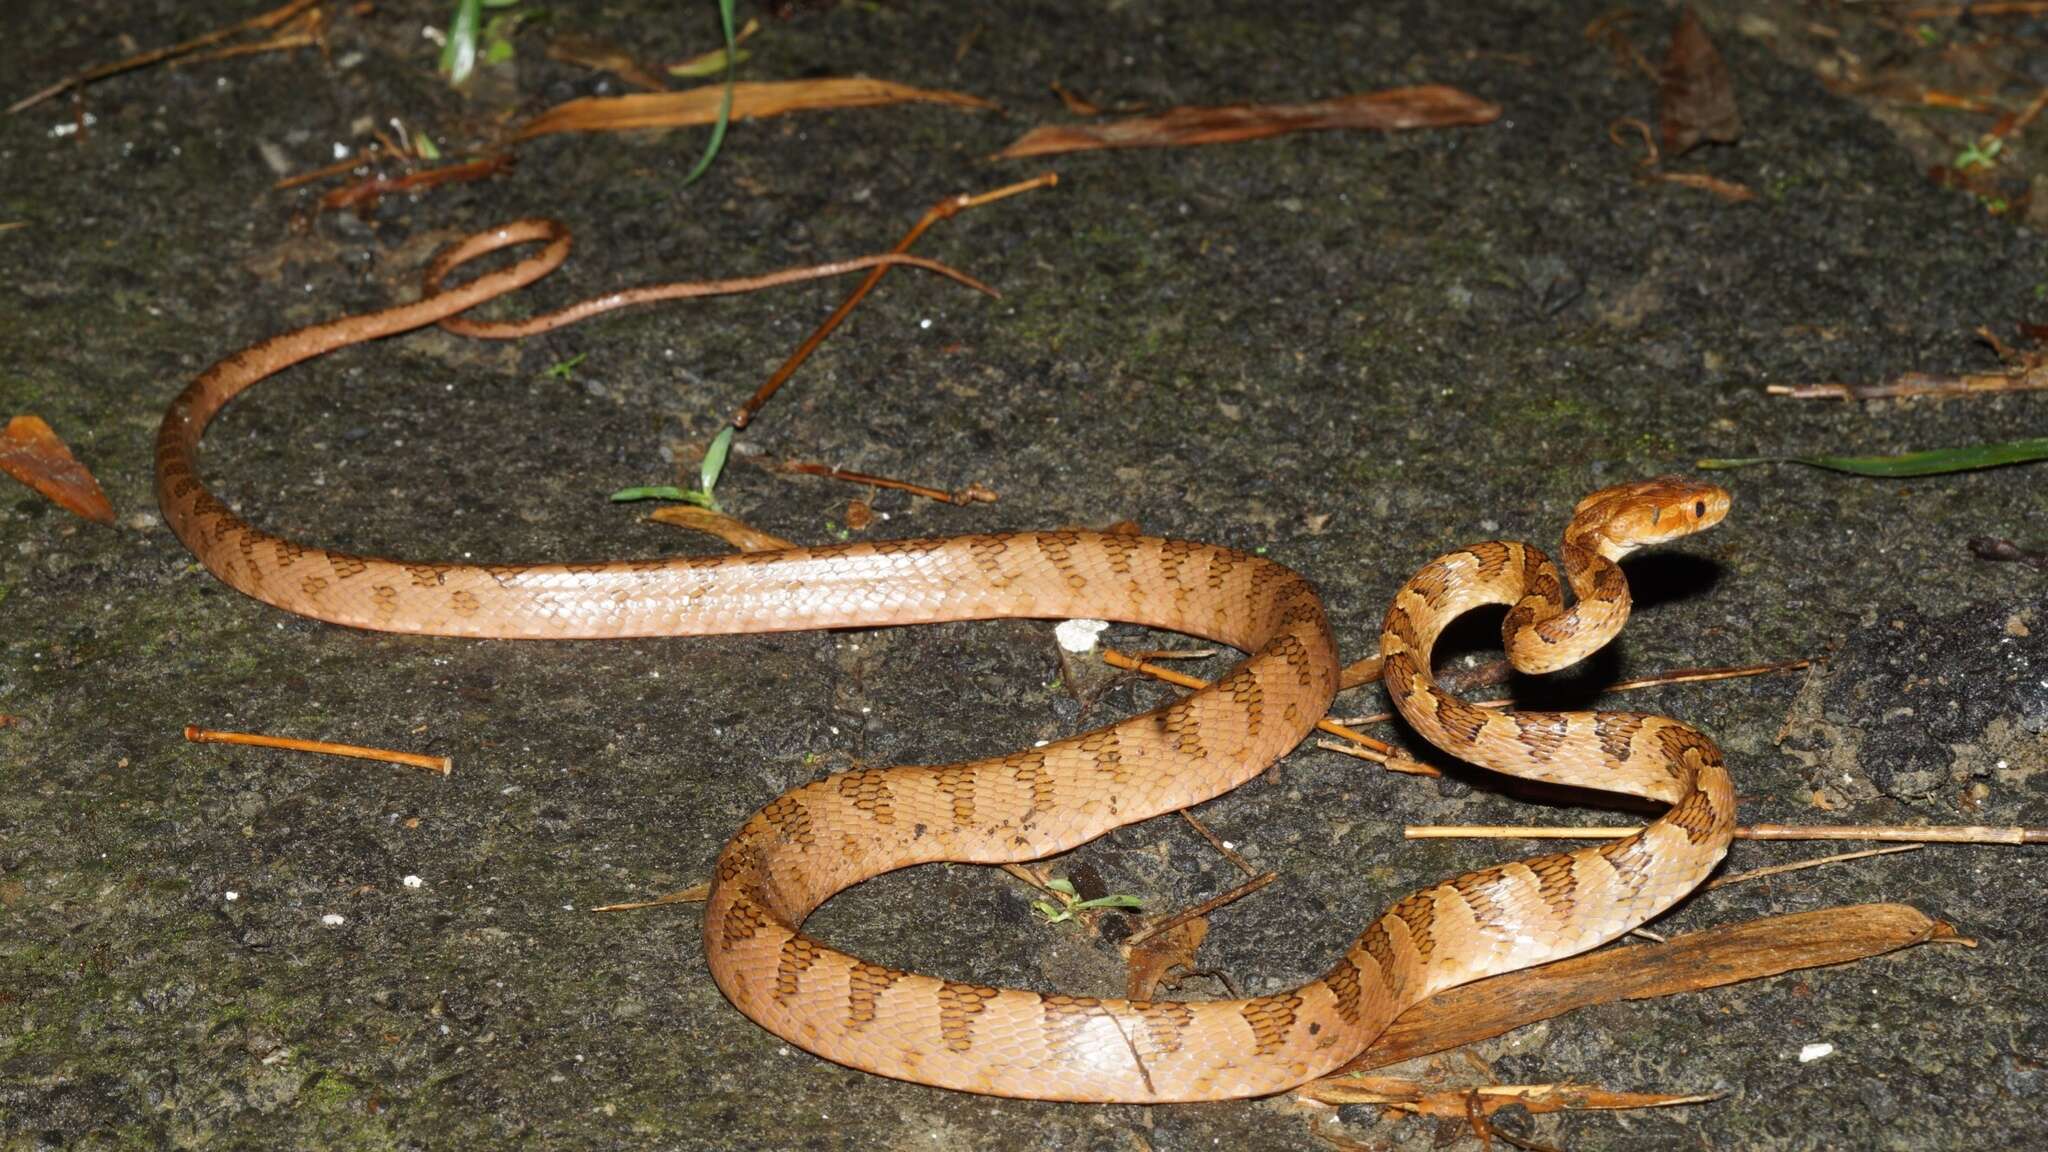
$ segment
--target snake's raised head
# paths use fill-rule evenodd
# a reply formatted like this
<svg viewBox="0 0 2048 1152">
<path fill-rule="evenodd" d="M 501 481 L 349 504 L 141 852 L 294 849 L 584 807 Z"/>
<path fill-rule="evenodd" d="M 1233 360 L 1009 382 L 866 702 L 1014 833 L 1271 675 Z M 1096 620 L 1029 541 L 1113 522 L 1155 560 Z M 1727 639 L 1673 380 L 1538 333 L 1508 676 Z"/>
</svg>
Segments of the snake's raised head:
<svg viewBox="0 0 2048 1152">
<path fill-rule="evenodd" d="M 1589 495 L 1578 503 L 1565 537 L 1568 542 L 1583 542 L 1611 560 L 1638 548 L 1659 544 L 1712 527 L 1724 518 L 1730 506 L 1730 493 L 1718 486 L 1680 476 L 1667 476 L 1610 487 Z"/>
</svg>

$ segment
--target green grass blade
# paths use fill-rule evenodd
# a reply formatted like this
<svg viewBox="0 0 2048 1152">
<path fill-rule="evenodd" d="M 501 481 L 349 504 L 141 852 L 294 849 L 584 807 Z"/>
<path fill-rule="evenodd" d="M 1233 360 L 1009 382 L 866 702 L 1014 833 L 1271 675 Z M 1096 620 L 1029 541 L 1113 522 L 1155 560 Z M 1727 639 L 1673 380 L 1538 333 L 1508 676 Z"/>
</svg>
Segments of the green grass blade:
<svg viewBox="0 0 2048 1152">
<path fill-rule="evenodd" d="M 683 179 L 680 186 L 686 186 L 694 182 L 706 172 L 720 148 L 727 128 L 733 97 L 733 87 L 737 60 L 733 0 L 718 0 L 726 53 L 725 86 L 714 128 L 704 152 L 690 172 Z"/>
<path fill-rule="evenodd" d="M 664 500 L 685 502 L 707 507 L 715 507 L 708 494 L 704 492 L 685 490 L 672 486 L 653 486 L 649 487 L 631 487 L 616 491 L 608 498 L 613 502 L 633 502 L 649 500 Z"/>
<path fill-rule="evenodd" d="M 2008 442 L 1915 452 L 1896 455 L 1717 458 L 1697 460 L 1696 466 L 1705 469 L 1727 469 L 1772 462 L 1788 462 L 1863 476 L 1898 478 L 1948 474 L 2038 461 L 2048 459 L 2048 436 Z"/>
<path fill-rule="evenodd" d="M 735 429 L 730 425 L 726 425 L 707 448 L 700 466 L 701 493 L 709 497 L 714 491 L 727 460 Z"/>
<path fill-rule="evenodd" d="M 481 22 L 482 0 L 459 0 L 449 27 L 440 60 L 440 70 L 447 76 L 451 86 L 458 86 L 468 79 L 475 65 L 477 41 Z"/>
</svg>

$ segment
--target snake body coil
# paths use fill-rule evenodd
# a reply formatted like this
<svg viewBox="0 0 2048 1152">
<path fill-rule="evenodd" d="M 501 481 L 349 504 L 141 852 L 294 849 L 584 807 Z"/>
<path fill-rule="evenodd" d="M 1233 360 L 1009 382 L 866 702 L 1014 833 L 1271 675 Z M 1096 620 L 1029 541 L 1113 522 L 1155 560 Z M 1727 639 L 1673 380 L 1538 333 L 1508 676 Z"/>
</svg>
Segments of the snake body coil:
<svg viewBox="0 0 2048 1152">
<path fill-rule="evenodd" d="M 1302 577 L 1264 558 L 1186 541 L 1081 533 L 1026 533 L 875 543 L 712 558 L 497 566 L 401 562 L 298 545 L 250 525 L 217 501 L 198 478 L 195 451 L 209 419 L 238 392 L 285 367 L 340 347 L 436 323 L 540 278 L 567 254 L 560 226 L 528 221 L 463 241 L 435 262 L 424 299 L 275 336 L 214 364 L 173 401 L 158 434 L 157 489 L 168 524 L 224 582 L 285 610 L 354 627 L 446 635 L 546 638 L 735 633 L 1018 617 L 1100 617 L 1188 633 L 1251 653 L 1217 683 L 1157 710 L 1022 753 L 961 764 L 848 771 L 789 791 L 752 816 L 721 852 L 704 918 L 704 949 L 714 980 L 738 1008 L 776 1034 L 830 1059 L 879 1074 L 972 1091 L 1031 1098 L 1157 1103 L 1257 1095 L 1282 1090 L 1342 1065 L 1410 1004 L 1455 984 L 1573 954 L 1617 936 L 1678 901 L 1719 862 L 1734 828 L 1734 795 L 1714 744 L 1678 721 L 1634 712 L 1484 712 L 1440 690 L 1429 673 L 1430 648 L 1448 622 L 1475 605 L 1510 604 L 1503 630 L 1511 661 L 1527 672 L 1563 667 L 1603 645 L 1624 624 L 1629 600 L 1618 556 L 1717 523 L 1728 503 L 1720 489 L 1671 478 L 1604 490 L 1578 505 L 1560 555 L 1578 601 L 1567 611 L 1558 570 L 1535 548 L 1497 541 L 1435 559 L 1399 590 L 1382 632 L 1386 687 L 1407 721 L 1445 751 L 1508 774 L 1661 800 L 1671 808 L 1636 836 L 1473 872 L 1406 897 L 1368 927 L 1323 976 L 1289 992 L 1235 1001 L 1138 1002 L 984 987 L 869 964 L 802 935 L 805 916 L 835 893 L 882 872 L 929 861 L 1021 862 L 1072 848 L 1121 825 L 1202 802 L 1245 782 L 1292 748 L 1323 714 L 1337 686 L 1337 656 L 1321 601 Z M 544 251 L 450 289 L 440 284 L 452 267 L 487 250 L 539 239 Z"/>
</svg>

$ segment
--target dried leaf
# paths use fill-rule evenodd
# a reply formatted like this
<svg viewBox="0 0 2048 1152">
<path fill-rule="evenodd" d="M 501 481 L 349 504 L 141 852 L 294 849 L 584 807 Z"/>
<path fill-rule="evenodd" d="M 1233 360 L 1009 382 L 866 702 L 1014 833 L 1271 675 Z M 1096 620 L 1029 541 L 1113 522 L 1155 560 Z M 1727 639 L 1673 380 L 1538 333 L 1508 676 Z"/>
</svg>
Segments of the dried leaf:
<svg viewBox="0 0 2048 1152">
<path fill-rule="evenodd" d="M 1178 147 L 1243 141 L 1305 131 L 1346 129 L 1387 130 L 1486 124 L 1500 117 L 1501 107 L 1449 86 L 1430 85 L 1386 90 L 1306 103 L 1174 108 L 1163 113 L 1095 124 L 1047 125 L 1033 130 L 996 155 L 1001 159 L 1110 148 Z"/>
<path fill-rule="evenodd" d="M 873 512 L 871 506 L 864 501 L 856 498 L 849 501 L 845 513 L 845 526 L 851 531 L 859 532 L 864 531 L 873 523 Z"/>
<path fill-rule="evenodd" d="M 1147 1001 L 1155 999 L 1162 983 L 1172 988 L 1179 981 L 1169 974 L 1176 966 L 1191 972 L 1198 968 L 1196 953 L 1206 937 L 1208 926 L 1207 919 L 1198 917 L 1182 923 L 1131 948 L 1127 957 L 1127 995 L 1129 999 Z"/>
<path fill-rule="evenodd" d="M 1946 396 L 2015 391 L 2048 390 L 2048 357 L 2025 364 L 2013 371 L 1948 375 L 1908 372 L 1886 382 L 1870 384 L 1828 382 L 1800 385 L 1769 385 L 1766 390 L 1769 394 L 1811 399 L 1817 398 L 1855 400 L 1917 396 Z"/>
<path fill-rule="evenodd" d="M 1662 996 L 1726 985 L 1806 968 L 1846 963 L 1928 941 L 1956 940 L 1952 927 L 1903 904 L 1866 904 L 1761 919 L 1672 938 L 1667 943 L 1616 948 L 1491 978 L 1444 992 L 1408 1009 L 1341 1072 L 1366 1070 L 1477 1041 L 1589 1005 Z"/>
<path fill-rule="evenodd" d="M 0 435 L 0 470 L 79 516 L 102 523 L 113 523 L 113 508 L 90 472 L 78 461 L 45 421 L 33 415 L 15 416 Z"/>
<path fill-rule="evenodd" d="M 1070 114 L 1083 117 L 1093 117 L 1101 114 L 1101 107 L 1056 81 L 1051 83 L 1051 88 Z"/>
<path fill-rule="evenodd" d="M 920 88 L 861 77 L 833 77 L 807 80 L 732 84 L 731 121 L 777 116 L 794 112 L 919 102 L 975 109 L 994 109 L 995 103 L 963 93 Z M 633 94 L 619 97 L 576 99 L 545 110 L 518 131 L 516 141 L 554 133 L 614 131 L 713 124 L 727 86 L 715 83 L 681 91 Z"/>
<path fill-rule="evenodd" d="M 1659 133 L 1665 158 L 1677 158 L 1704 141 L 1729 144 L 1739 138 L 1741 126 L 1728 69 L 1691 7 L 1683 8 L 1660 74 L 1659 107 Z"/>
<path fill-rule="evenodd" d="M 662 507 L 649 514 L 652 520 L 714 535 L 744 552 L 779 551 L 795 548 L 793 543 L 755 529 L 726 514 L 690 504 L 677 504 Z"/>
<path fill-rule="evenodd" d="M 652 91 L 665 91 L 668 86 L 663 80 L 647 71 L 624 49 L 603 40 L 563 34 L 550 42 L 546 51 L 548 58 L 602 72 L 612 73 L 628 84 Z M 723 50 L 719 49 L 719 67 L 723 68 Z"/>
<path fill-rule="evenodd" d="M 1565 1083 L 1526 1085 L 1488 1085 L 1460 1088 L 1436 1088 L 1414 1080 L 1399 1077 L 1339 1076 L 1315 1080 L 1297 1089 L 1295 1096 L 1332 1105 L 1371 1104 L 1410 1114 L 1463 1119 L 1476 1112 L 1486 1116 L 1512 1105 L 1521 1105 L 1532 1113 L 1590 1110 L 1622 1110 L 1704 1103 L 1720 1098 L 1718 1094 L 1691 1095 L 1615 1092 L 1588 1085 Z"/>
</svg>

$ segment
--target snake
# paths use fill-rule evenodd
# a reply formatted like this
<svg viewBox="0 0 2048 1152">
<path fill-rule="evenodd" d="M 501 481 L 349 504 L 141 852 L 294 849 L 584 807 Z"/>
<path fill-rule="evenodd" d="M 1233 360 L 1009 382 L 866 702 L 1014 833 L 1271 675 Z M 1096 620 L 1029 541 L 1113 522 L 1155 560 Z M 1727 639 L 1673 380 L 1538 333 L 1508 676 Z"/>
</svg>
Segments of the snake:
<svg viewBox="0 0 2048 1152">
<path fill-rule="evenodd" d="M 1268 557 L 1186 540 L 1076 531 L 1018 532 L 583 564 L 405 562 L 286 540 L 245 521 L 207 489 L 196 452 L 209 421 L 234 395 L 289 366 L 346 346 L 452 320 L 472 335 L 509 336 L 661 294 L 622 294 L 522 323 L 465 321 L 460 313 L 536 281 L 567 258 L 568 232 L 553 221 L 526 220 L 467 237 L 434 258 L 419 300 L 302 327 L 233 353 L 199 374 L 170 405 L 158 431 L 155 485 L 168 526 L 210 572 L 229 585 L 284 611 L 355 628 L 408 633 L 526 639 L 732 634 L 1016 618 L 1100 618 L 1192 635 L 1248 654 L 1216 682 L 1144 713 L 1020 752 L 946 765 L 853 768 L 792 788 L 752 814 L 719 853 L 703 914 L 703 950 L 712 980 L 737 1009 L 777 1036 L 831 1061 L 880 1075 L 971 1092 L 1045 1100 L 1157 1103 L 1265 1096 L 1331 1072 L 1365 1049 L 1400 1012 L 1449 987 L 1575 954 L 1612 940 L 1676 904 L 1718 865 L 1734 832 L 1735 796 L 1719 750 L 1706 735 L 1672 718 L 1627 711 L 1487 711 L 1440 688 L 1431 671 L 1432 647 L 1449 623 L 1477 606 L 1506 605 L 1501 634 L 1511 664 L 1532 674 L 1566 667 L 1605 645 L 1627 621 L 1631 600 L 1620 557 L 1715 525 L 1730 506 L 1723 489 L 1676 476 L 1616 485 L 1579 502 L 1564 533 L 1559 564 L 1529 544 L 1493 540 L 1439 555 L 1398 589 L 1380 630 L 1383 686 L 1413 731 L 1450 755 L 1510 776 L 1645 798 L 1667 807 L 1628 837 L 1476 870 L 1405 896 L 1363 930 L 1324 974 L 1290 991 L 1225 1001 L 1124 1000 L 993 987 L 870 963 L 803 934 L 806 917 L 836 893 L 879 874 L 927 862 L 1019 863 L 1071 850 L 1118 827 L 1199 804 L 1249 780 L 1296 746 L 1326 712 L 1340 681 L 1329 615 L 1310 581 Z M 541 251 L 448 286 L 454 268 L 490 251 L 536 242 Z"/>
</svg>

